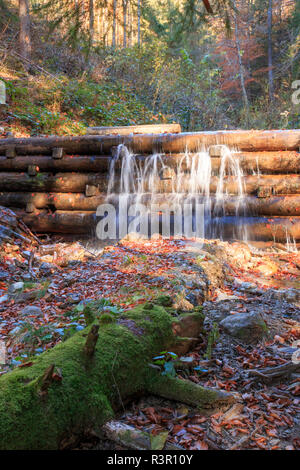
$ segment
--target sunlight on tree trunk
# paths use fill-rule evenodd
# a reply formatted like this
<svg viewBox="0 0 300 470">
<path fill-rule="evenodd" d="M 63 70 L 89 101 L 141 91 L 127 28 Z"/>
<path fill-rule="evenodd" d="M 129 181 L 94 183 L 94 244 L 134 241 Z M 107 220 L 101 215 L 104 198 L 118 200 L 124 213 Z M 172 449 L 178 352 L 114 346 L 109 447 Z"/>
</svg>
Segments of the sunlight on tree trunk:
<svg viewBox="0 0 300 470">
<path fill-rule="evenodd" d="M 269 0 L 268 11 L 267 21 L 268 27 L 268 71 L 269 93 L 269 98 L 271 103 L 274 99 L 274 92 L 273 73 L 273 69 L 272 48 L 272 22 L 273 4 L 272 0 Z"/>
<path fill-rule="evenodd" d="M 30 60 L 31 52 L 30 24 L 29 4 L 29 0 L 19 0 L 19 11 L 20 27 L 19 36 L 20 54 L 26 61 Z M 28 62 L 27 63 L 26 68 L 28 71 L 29 67 Z"/>
<path fill-rule="evenodd" d="M 238 58 L 239 66 L 239 71 L 240 81 L 242 92 L 245 110 L 246 112 L 246 125 L 248 125 L 249 121 L 249 103 L 246 88 L 245 86 L 244 69 L 242 61 L 242 55 L 239 36 L 238 23 L 237 15 L 236 10 L 234 10 L 234 14 L 235 34 L 235 40 Z M 233 4 L 235 9 L 236 9 L 236 3 L 235 0 Z"/>
</svg>

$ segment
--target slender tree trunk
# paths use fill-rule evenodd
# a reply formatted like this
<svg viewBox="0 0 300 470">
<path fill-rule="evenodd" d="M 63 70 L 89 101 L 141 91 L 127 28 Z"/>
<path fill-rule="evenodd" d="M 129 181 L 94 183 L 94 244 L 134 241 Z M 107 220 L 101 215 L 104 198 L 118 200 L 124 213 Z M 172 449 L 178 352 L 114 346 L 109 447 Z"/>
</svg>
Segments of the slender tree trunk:
<svg viewBox="0 0 300 470">
<path fill-rule="evenodd" d="M 123 0 L 123 47 L 126 48 L 127 46 L 127 12 L 128 0 Z"/>
<path fill-rule="evenodd" d="M 273 1 L 269 0 L 268 7 L 267 25 L 268 27 L 268 71 L 269 93 L 269 98 L 271 102 L 274 100 L 274 90 L 273 73 L 273 69 L 272 48 L 272 19 L 273 5 Z"/>
<path fill-rule="evenodd" d="M 93 45 L 94 43 L 94 0 L 89 0 L 89 26 L 90 44 Z"/>
<path fill-rule="evenodd" d="M 138 28 L 138 46 L 142 45 L 141 44 L 141 0 L 138 0 L 137 9 Z"/>
<path fill-rule="evenodd" d="M 117 17 L 116 19 L 117 9 L 117 0 L 113 0 L 113 23 L 112 40 L 112 45 L 114 49 L 116 46 L 116 23 Z"/>
<path fill-rule="evenodd" d="M 20 52 L 21 56 L 25 59 L 30 60 L 31 52 L 31 48 L 30 25 L 29 2 L 29 0 L 19 0 L 19 15 L 20 23 L 19 38 Z"/>
<path fill-rule="evenodd" d="M 234 0 L 233 4 L 235 9 L 234 12 L 235 34 L 235 40 L 238 58 L 239 66 L 239 71 L 240 81 L 246 114 L 247 125 L 248 125 L 249 119 L 249 102 L 245 85 L 244 70 L 243 64 L 242 61 L 242 56 L 240 43 L 239 34 L 238 23 L 236 11 L 236 3 Z"/>
</svg>

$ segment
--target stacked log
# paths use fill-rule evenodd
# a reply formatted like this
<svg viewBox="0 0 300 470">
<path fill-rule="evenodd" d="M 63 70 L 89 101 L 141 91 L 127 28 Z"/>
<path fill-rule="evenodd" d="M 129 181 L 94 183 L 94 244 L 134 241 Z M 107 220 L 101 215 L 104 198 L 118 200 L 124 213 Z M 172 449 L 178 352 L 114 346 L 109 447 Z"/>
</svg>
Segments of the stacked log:
<svg viewBox="0 0 300 470">
<path fill-rule="evenodd" d="M 229 131 L 182 133 L 176 125 L 159 129 L 147 128 L 89 129 L 89 135 L 73 137 L 67 136 L 63 137 L 51 136 L 47 138 L 38 137 L 23 139 L 9 138 L 0 140 L 0 205 L 17 209 L 27 223 L 37 232 L 85 233 L 95 225 L 95 209 L 106 200 L 109 167 L 117 146 L 122 143 L 134 152 L 142 166 L 150 153 L 159 152 L 163 163 L 173 169 L 175 175 L 179 168 L 186 173 L 182 179 L 181 192 L 189 192 L 189 159 L 185 158 L 187 150 L 194 159 L 194 153 L 209 147 L 213 175 L 210 184 L 210 191 L 212 195 L 216 192 L 221 158 L 219 147 L 224 144 L 239 151 L 235 154 L 238 159 L 244 175 L 243 180 L 245 195 L 243 208 L 239 216 L 255 216 L 250 225 L 248 219 L 243 222 L 249 226 L 250 238 L 263 239 L 273 239 L 274 235 L 268 218 L 274 218 L 273 224 L 282 228 L 277 230 L 276 239 L 285 239 L 287 230 L 296 240 L 300 240 L 299 222 L 300 210 L 300 130 L 268 131 Z M 224 201 L 225 214 L 229 217 L 224 219 L 225 232 L 232 222 L 230 216 L 236 214 L 235 198 L 239 193 L 239 187 L 234 177 L 229 176 L 224 178 L 224 191 L 229 195 Z M 157 189 L 162 195 L 162 199 L 167 199 L 166 193 L 173 192 L 175 181 L 171 178 L 163 178 L 157 182 Z M 212 212 L 214 209 L 214 200 L 212 196 Z M 148 187 L 146 191 L 151 192 L 153 188 Z M 117 164 L 116 168 L 117 174 L 120 168 Z M 145 193 L 145 201 L 150 197 Z M 160 131 L 160 134 L 150 133 Z"/>
</svg>

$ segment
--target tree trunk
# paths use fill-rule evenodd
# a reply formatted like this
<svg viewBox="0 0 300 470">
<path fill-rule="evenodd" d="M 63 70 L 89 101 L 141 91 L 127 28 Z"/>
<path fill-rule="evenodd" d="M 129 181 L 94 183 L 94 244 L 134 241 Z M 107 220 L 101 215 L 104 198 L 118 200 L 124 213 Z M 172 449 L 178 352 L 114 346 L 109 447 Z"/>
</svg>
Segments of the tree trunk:
<svg viewBox="0 0 300 470">
<path fill-rule="evenodd" d="M 19 14 L 20 26 L 19 35 L 20 55 L 26 60 L 25 68 L 29 69 L 30 67 L 29 63 L 31 54 L 31 46 L 30 23 L 29 0 L 19 0 Z"/>
<path fill-rule="evenodd" d="M 94 44 L 94 0 L 89 0 L 89 29 L 90 43 L 92 47 Z"/>
<path fill-rule="evenodd" d="M 222 144 L 231 147 L 237 147 L 242 151 L 277 151 L 298 150 L 300 145 L 300 130 L 269 130 L 265 131 L 255 130 L 238 130 L 236 131 L 220 131 L 172 134 L 151 134 L 115 135 L 103 136 L 91 135 L 74 137 L 70 136 L 58 137 L 9 138 L 0 140 L 0 156 L 5 156 L 7 151 L 14 150 L 17 155 L 51 155 L 54 148 L 63 148 L 65 153 L 73 155 L 108 155 L 114 147 L 122 143 L 127 146 L 135 153 L 179 153 L 187 151 L 196 152 L 203 146 L 207 147 Z"/>
<path fill-rule="evenodd" d="M 116 46 L 116 31 L 117 13 L 117 0 L 113 0 L 113 22 L 112 39 L 112 47 L 115 48 Z"/>
<path fill-rule="evenodd" d="M 236 4 L 235 0 L 234 0 L 233 4 L 234 8 L 234 13 L 235 35 L 235 40 L 238 58 L 239 68 L 240 83 L 241 85 L 242 93 L 246 115 L 246 124 L 248 127 L 249 119 L 249 102 L 245 85 L 244 70 L 242 59 L 241 49 L 239 35 L 238 22 L 236 10 Z"/>
<path fill-rule="evenodd" d="M 123 48 L 126 48 L 127 46 L 127 14 L 128 0 L 122 0 L 123 10 Z"/>
<path fill-rule="evenodd" d="M 137 9 L 137 13 L 138 29 L 137 27 L 138 33 L 138 46 L 142 45 L 141 44 L 141 4 L 142 0 L 138 0 Z"/>
<path fill-rule="evenodd" d="M 107 315 L 65 341 L 32 360 L 32 364 L 27 367 L 19 368 L 2 376 L 0 382 L 0 448 L 3 450 L 60 449 L 72 434 L 79 435 L 88 428 L 100 435 L 103 424 L 114 417 L 114 411 L 122 407 L 125 401 L 135 394 L 151 392 L 160 395 L 160 388 L 164 397 L 169 394 L 167 388 L 175 400 L 177 390 L 180 401 L 187 400 L 200 410 L 228 405 L 238 400 L 235 395 L 218 390 L 205 388 L 184 380 L 162 378 L 158 372 L 148 366 L 153 357 L 163 349 L 176 352 L 176 345 L 183 340 L 174 335 L 172 327 L 174 323 L 181 323 L 184 317 L 174 317 L 161 306 L 154 303 L 141 305 L 119 317 Z M 91 357 L 84 352 L 88 334 L 100 322 L 99 335 Z M 202 316 L 196 312 L 192 315 L 197 329 L 201 331 Z M 98 312 L 95 304 L 94 313 Z"/>
<path fill-rule="evenodd" d="M 274 99 L 274 91 L 273 72 L 273 68 L 272 47 L 272 22 L 273 4 L 272 0 L 269 0 L 268 7 L 267 21 L 268 29 L 268 71 L 269 93 L 269 98 L 271 103 Z"/>
</svg>

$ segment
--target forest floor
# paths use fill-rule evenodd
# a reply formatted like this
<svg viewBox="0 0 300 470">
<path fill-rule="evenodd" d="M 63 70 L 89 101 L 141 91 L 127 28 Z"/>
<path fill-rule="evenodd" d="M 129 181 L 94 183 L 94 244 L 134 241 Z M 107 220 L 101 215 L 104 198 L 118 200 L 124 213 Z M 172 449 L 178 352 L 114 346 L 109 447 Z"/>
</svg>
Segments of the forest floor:
<svg viewBox="0 0 300 470">
<path fill-rule="evenodd" d="M 203 244 L 182 240 L 125 241 L 101 247 L 85 241 L 64 241 L 55 236 L 36 252 L 33 263 L 29 251 L 20 243 L 3 242 L 0 248 L 0 340 L 5 342 L 7 349 L 6 365 L 2 366 L 1 375 L 16 367 L 27 367 L 32 355 L 39 354 L 85 326 L 83 307 L 89 300 L 103 297 L 104 308 L 118 313 L 165 293 L 176 300 L 181 310 L 188 310 L 190 306 L 202 304 L 205 317 L 205 329 L 193 350 L 180 359 L 187 365 L 176 370 L 177 375 L 202 385 L 240 393 L 240 400 L 225 412 L 202 413 L 185 405 L 150 396 L 135 401 L 125 406 L 118 419 L 139 429 L 155 434 L 167 431 L 169 441 L 191 450 L 216 449 L 300 449 L 300 368 L 293 370 L 292 356 L 299 362 L 297 355 L 297 342 L 300 338 L 300 292 L 299 288 L 300 254 L 287 252 L 283 247 L 266 247 L 259 249 L 245 244 L 206 240 Z M 243 339 L 223 321 L 229 318 L 238 320 L 241 315 L 257 322 L 263 319 L 267 327 L 265 331 L 247 329 Z M 92 434 L 87 434 L 78 441 L 70 442 L 69 448 L 112 448 L 110 441 L 101 441 Z M 289 369 L 286 373 L 276 374 L 275 366 L 285 366 Z M 203 272 L 209 280 L 209 285 L 205 285 Z M 272 368 L 270 377 L 266 368 Z"/>
</svg>

